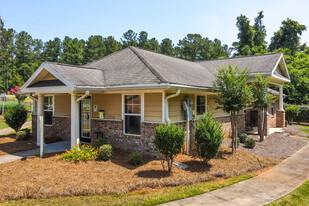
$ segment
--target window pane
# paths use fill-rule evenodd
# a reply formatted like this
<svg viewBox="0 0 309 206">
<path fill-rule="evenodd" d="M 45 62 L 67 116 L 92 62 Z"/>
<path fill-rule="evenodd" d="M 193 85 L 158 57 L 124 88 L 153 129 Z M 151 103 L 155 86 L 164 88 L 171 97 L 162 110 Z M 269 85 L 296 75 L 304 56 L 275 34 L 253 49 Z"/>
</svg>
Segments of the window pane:
<svg viewBox="0 0 309 206">
<path fill-rule="evenodd" d="M 133 111 L 133 106 L 131 105 L 126 105 L 125 108 L 125 113 L 132 113 Z"/>
<path fill-rule="evenodd" d="M 135 134 L 140 135 L 141 133 L 141 117 L 139 116 L 132 116 L 129 115 L 125 116 L 125 133 L 130 134 Z"/>
<path fill-rule="evenodd" d="M 201 115 L 205 113 L 206 112 L 205 109 L 205 96 L 197 96 L 197 115 Z"/>
<path fill-rule="evenodd" d="M 139 114 L 141 113 L 141 96 L 139 95 L 125 95 L 125 113 L 132 114 L 130 113 Z"/>
<path fill-rule="evenodd" d="M 141 99 L 140 95 L 133 95 L 132 98 L 133 104 L 141 104 Z"/>
<path fill-rule="evenodd" d="M 44 110 L 53 110 L 53 99 L 52 98 L 54 97 L 44 97 Z"/>
<path fill-rule="evenodd" d="M 141 106 L 139 105 L 134 105 L 133 108 L 133 113 L 136 114 L 140 114 L 141 112 Z"/>
<path fill-rule="evenodd" d="M 125 98 L 125 105 L 133 104 L 132 103 L 132 95 L 126 95 Z"/>
<path fill-rule="evenodd" d="M 45 111 L 44 114 L 44 124 L 51 125 L 52 125 L 52 111 Z"/>
</svg>

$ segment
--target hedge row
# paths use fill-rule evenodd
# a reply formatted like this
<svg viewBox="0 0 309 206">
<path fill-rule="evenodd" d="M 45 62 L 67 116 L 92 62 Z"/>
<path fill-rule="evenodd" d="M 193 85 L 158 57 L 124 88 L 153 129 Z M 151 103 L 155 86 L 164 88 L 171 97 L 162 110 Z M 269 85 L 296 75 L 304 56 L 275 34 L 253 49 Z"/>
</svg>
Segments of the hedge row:
<svg viewBox="0 0 309 206">
<path fill-rule="evenodd" d="M 289 122 L 305 122 L 309 123 L 309 105 L 290 105 L 286 104 L 285 106 L 286 116 L 286 120 Z"/>
</svg>

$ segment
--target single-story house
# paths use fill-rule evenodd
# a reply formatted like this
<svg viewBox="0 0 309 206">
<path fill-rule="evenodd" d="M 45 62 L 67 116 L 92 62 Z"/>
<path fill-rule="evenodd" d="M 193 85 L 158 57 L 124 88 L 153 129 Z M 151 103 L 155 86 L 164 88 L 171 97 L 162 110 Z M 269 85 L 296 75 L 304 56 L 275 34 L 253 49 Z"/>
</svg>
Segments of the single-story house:
<svg viewBox="0 0 309 206">
<path fill-rule="evenodd" d="M 216 110 L 215 95 L 212 86 L 212 82 L 217 74 L 217 68 L 230 65 L 250 69 L 251 73 L 248 83 L 252 82 L 256 74 L 260 73 L 269 79 L 271 86 L 279 86 L 279 92 L 269 90 L 279 97 L 276 102 L 268 111 L 267 123 L 268 127 L 285 127 L 285 113 L 283 109 L 283 86 L 285 82 L 290 82 L 289 74 L 282 53 L 277 53 L 262 55 L 193 62 L 133 47 L 129 47 L 82 66 L 71 65 L 51 62 L 44 62 L 21 88 L 20 93 L 29 94 L 36 104 L 32 115 L 33 131 L 39 141 L 40 132 L 39 125 L 39 117 L 44 115 L 44 125 L 45 139 L 57 137 L 71 142 L 72 147 L 80 142 L 89 143 L 95 138 L 102 137 L 107 138 L 114 147 L 129 151 L 137 151 L 143 154 L 152 154 L 156 151 L 153 142 L 156 126 L 171 121 L 187 130 L 186 147 L 187 153 L 192 149 L 193 129 L 192 123 L 196 117 L 204 114 L 207 110 L 211 110 L 216 118 L 224 124 L 225 129 L 229 132 L 230 124 L 230 115 L 220 110 Z M 238 119 L 239 131 L 244 131 L 246 127 L 258 124 L 257 111 L 249 107 L 240 113 Z"/>
</svg>

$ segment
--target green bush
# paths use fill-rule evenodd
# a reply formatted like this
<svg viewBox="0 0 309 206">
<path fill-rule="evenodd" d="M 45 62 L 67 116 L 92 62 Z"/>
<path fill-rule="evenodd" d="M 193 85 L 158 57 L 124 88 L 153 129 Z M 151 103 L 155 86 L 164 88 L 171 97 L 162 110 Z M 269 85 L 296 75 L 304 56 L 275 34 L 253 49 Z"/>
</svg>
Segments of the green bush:
<svg viewBox="0 0 309 206">
<path fill-rule="evenodd" d="M 99 138 L 95 140 L 94 143 L 94 147 L 98 148 L 102 146 L 103 145 L 109 144 L 108 143 L 107 139 L 103 138 Z"/>
<path fill-rule="evenodd" d="M 16 134 L 16 141 L 23 141 L 28 139 L 31 138 L 30 129 L 23 129 L 25 130 L 18 131 Z"/>
<path fill-rule="evenodd" d="M 24 123 L 26 122 L 28 115 L 27 111 L 24 106 L 14 106 L 7 109 L 4 114 L 4 118 L 7 125 L 9 126 L 17 132 L 18 132 Z"/>
<path fill-rule="evenodd" d="M 128 161 L 133 165 L 140 165 L 142 160 L 142 158 L 141 154 L 137 152 L 134 152 L 130 154 L 129 157 L 130 160 Z"/>
<path fill-rule="evenodd" d="M 107 161 L 113 158 L 114 153 L 113 148 L 111 145 L 107 144 L 105 145 L 103 145 L 99 148 L 98 153 L 98 158 L 104 161 Z"/>
<path fill-rule="evenodd" d="M 297 119 L 298 122 L 305 122 L 309 123 L 309 105 L 302 105 L 304 106 L 300 106 L 300 111 L 298 116 Z"/>
<path fill-rule="evenodd" d="M 240 143 L 244 143 L 248 137 L 247 134 L 243 133 L 240 133 L 238 136 Z"/>
<path fill-rule="evenodd" d="M 298 116 L 300 112 L 300 107 L 296 105 L 291 105 L 285 108 L 285 112 L 286 118 L 288 122 L 289 123 L 293 122 L 293 121 L 298 119 Z"/>
<path fill-rule="evenodd" d="M 219 148 L 222 142 L 223 138 L 223 133 L 222 126 L 220 122 L 213 119 L 211 115 L 212 114 L 205 114 L 202 118 L 198 118 L 195 125 L 195 129 L 194 133 L 195 137 L 195 143 L 198 156 L 202 159 L 204 163 L 206 163 L 211 159 L 217 156 L 219 151 Z"/>
<path fill-rule="evenodd" d="M 172 169 L 172 165 L 174 160 L 174 158 L 177 154 L 181 153 L 181 149 L 183 148 L 185 139 L 185 131 L 175 125 L 170 123 L 171 124 L 165 125 L 161 125 L 157 127 L 156 128 L 156 132 L 155 136 L 154 143 L 155 144 L 157 149 L 162 153 L 166 160 L 168 165 L 168 172 L 170 173 Z"/>
<path fill-rule="evenodd" d="M 245 143 L 245 146 L 251 149 L 253 149 L 255 147 L 255 143 L 256 143 L 254 139 L 250 137 L 248 137 L 244 143 Z"/>
<path fill-rule="evenodd" d="M 18 102 L 16 100 L 15 102 L 13 101 L 11 102 L 4 102 L 4 111 L 5 111 L 10 108 L 13 107 L 18 106 Z M 2 115 L 2 102 L 0 102 L 0 111 Z M 20 104 L 23 106 L 24 106 L 24 103 Z"/>
<path fill-rule="evenodd" d="M 74 148 L 73 146 L 71 150 L 67 150 L 59 156 L 59 159 L 67 161 L 72 161 L 76 162 L 81 161 L 87 161 L 92 160 L 96 158 L 98 154 L 98 151 L 94 148 L 89 145 L 82 145 L 80 148 L 77 144 Z"/>
</svg>

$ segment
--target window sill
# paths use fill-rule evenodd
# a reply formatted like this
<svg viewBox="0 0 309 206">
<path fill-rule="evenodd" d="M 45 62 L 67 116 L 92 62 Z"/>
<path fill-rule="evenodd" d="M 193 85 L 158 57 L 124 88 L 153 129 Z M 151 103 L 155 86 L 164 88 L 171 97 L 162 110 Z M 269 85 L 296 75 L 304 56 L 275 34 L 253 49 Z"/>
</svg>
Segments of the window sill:
<svg viewBox="0 0 309 206">
<path fill-rule="evenodd" d="M 51 124 L 44 124 L 44 126 L 54 126 Z"/>
<path fill-rule="evenodd" d="M 140 136 L 142 135 L 135 134 L 123 133 L 124 135 L 131 136 Z"/>
</svg>

